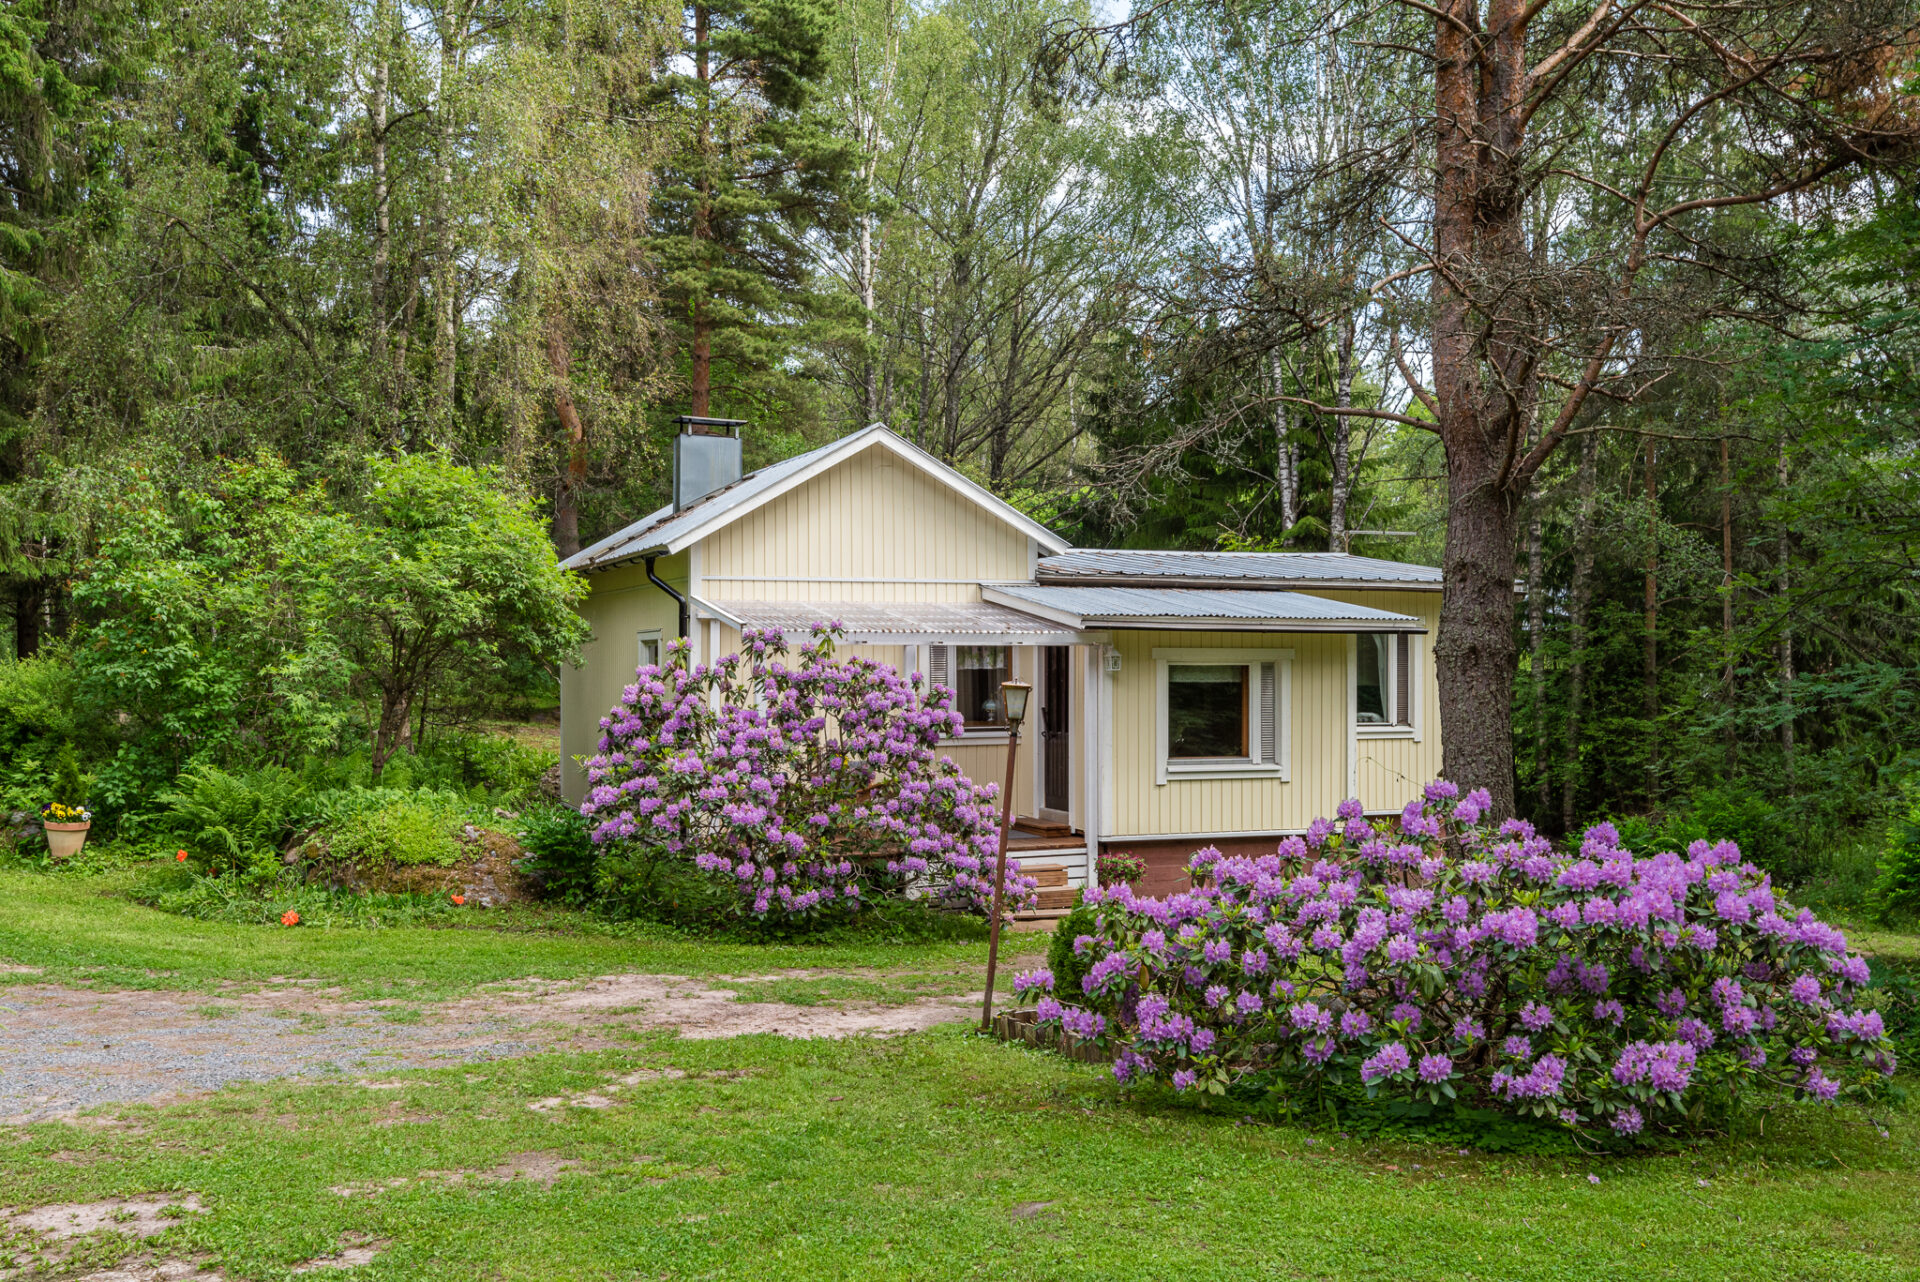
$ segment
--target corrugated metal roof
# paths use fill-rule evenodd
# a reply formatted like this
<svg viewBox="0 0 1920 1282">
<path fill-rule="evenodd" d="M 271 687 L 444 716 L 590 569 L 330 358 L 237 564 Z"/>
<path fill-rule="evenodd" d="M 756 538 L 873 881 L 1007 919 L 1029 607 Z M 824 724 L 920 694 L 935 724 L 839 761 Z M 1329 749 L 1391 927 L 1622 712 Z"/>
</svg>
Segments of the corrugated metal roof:
<svg viewBox="0 0 1920 1282">
<path fill-rule="evenodd" d="M 680 536 L 773 487 L 827 453 L 843 445 L 844 440 L 778 462 L 743 476 L 741 480 L 699 499 L 677 513 L 668 505 L 580 552 L 563 563 L 565 568 L 583 570 L 615 563 L 654 548 L 664 547 Z"/>
<path fill-rule="evenodd" d="M 1425 631 L 1424 623 L 1415 617 L 1288 591 L 1104 586 L 1069 586 L 1014 584 L 985 584 L 983 590 L 989 600 L 1020 607 L 1030 607 L 1063 624 L 1078 629 L 1211 626 L 1247 624 L 1268 625 L 1245 630 L 1302 631 Z"/>
<path fill-rule="evenodd" d="M 1442 578 L 1439 568 L 1340 553 L 1195 552 L 1076 549 L 1039 559 L 1035 579 L 1042 584 L 1067 584 L 1092 580 L 1150 582 L 1166 586 L 1179 584 L 1262 583 L 1322 586 L 1392 586 L 1421 589 L 1439 588 Z"/>
<path fill-rule="evenodd" d="M 712 601 L 695 598 L 695 609 L 703 616 L 717 618 L 733 627 L 775 628 L 794 641 L 806 638 L 815 622 L 839 622 L 849 642 L 955 644 L 991 641 L 1003 644 L 1067 644 L 1079 639 L 1075 630 L 1050 620 L 1003 605 L 987 602 L 832 602 L 741 600 Z"/>
</svg>

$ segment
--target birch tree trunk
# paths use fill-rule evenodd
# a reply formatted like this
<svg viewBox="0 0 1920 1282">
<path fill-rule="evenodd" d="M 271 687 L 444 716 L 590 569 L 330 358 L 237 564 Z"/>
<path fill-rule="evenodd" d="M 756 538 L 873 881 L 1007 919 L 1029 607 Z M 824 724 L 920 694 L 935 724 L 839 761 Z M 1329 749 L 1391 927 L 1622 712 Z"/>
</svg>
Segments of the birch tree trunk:
<svg viewBox="0 0 1920 1282">
<path fill-rule="evenodd" d="M 371 157 L 374 209 L 374 237 L 370 286 L 371 308 L 370 358 L 375 382 L 374 395 L 378 413 L 384 418 L 387 412 L 386 397 L 389 385 L 388 313 L 391 248 L 391 203 L 388 168 L 388 134 L 391 87 L 391 64 L 392 44 L 388 0 L 378 0 L 374 12 L 375 63 L 370 107 Z"/>
<path fill-rule="evenodd" d="M 453 5 L 442 14 L 439 26 L 439 57 L 435 94 L 435 176 L 432 210 L 434 249 L 433 280 L 434 327 L 433 372 L 429 400 L 430 436 L 444 429 L 452 410 L 456 371 L 458 318 L 456 249 L 452 215 L 453 161 L 457 137 L 455 96 L 464 52 L 468 22 L 465 4 Z"/>
<path fill-rule="evenodd" d="M 1351 419 L 1345 414 L 1334 415 L 1331 427 L 1331 462 L 1329 551 L 1346 552 L 1346 514 L 1353 483 L 1351 452 Z M 1335 406 L 1342 410 L 1351 408 L 1355 369 L 1353 355 L 1356 321 L 1350 313 L 1344 319 L 1336 345 L 1336 369 Z"/>
<path fill-rule="evenodd" d="M 1284 362 L 1280 354 L 1276 351 L 1270 355 L 1269 366 L 1275 397 L 1276 481 L 1280 504 L 1283 539 L 1287 538 L 1299 518 L 1298 445 L 1291 432 L 1293 409 L 1287 402 L 1277 399 L 1286 394 Z"/>
</svg>

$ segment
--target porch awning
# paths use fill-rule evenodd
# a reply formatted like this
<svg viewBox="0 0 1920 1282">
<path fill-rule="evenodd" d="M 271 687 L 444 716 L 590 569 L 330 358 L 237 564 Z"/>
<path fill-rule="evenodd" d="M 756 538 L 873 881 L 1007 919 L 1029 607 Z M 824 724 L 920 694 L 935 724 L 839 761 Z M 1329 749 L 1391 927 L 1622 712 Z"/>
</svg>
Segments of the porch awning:
<svg viewBox="0 0 1920 1282">
<path fill-rule="evenodd" d="M 715 619 L 737 629 L 778 629 L 792 642 L 806 638 L 815 622 L 839 621 L 849 643 L 927 645 L 1062 645 L 1088 642 L 1079 630 L 1023 610 L 991 602 L 885 602 L 728 600 L 715 602 L 694 597 L 693 604 L 698 617 Z"/>
<path fill-rule="evenodd" d="M 1039 615 L 1062 627 L 1078 630 L 1217 630 L 1291 632 L 1426 632 L 1425 623 L 1419 618 L 1290 591 L 1129 587 L 1060 587 L 1013 583 L 981 585 L 985 600 Z"/>
</svg>

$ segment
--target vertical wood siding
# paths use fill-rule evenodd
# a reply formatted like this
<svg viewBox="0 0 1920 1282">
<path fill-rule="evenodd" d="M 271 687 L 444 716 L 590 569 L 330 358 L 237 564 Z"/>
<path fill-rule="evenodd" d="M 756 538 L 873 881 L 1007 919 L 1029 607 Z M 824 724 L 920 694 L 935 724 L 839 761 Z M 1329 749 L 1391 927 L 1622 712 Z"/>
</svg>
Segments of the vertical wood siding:
<svg viewBox="0 0 1920 1282">
<path fill-rule="evenodd" d="M 716 533 L 702 544 L 702 595 L 714 599 L 889 601 L 978 599 L 977 581 L 1025 580 L 1029 574 L 1027 536 L 879 446 L 873 446 Z"/>
<path fill-rule="evenodd" d="M 1437 686 L 1432 649 L 1438 633 L 1441 594 L 1436 592 L 1376 591 L 1316 591 L 1312 595 L 1419 617 L 1426 623 L 1427 633 L 1413 639 L 1419 708 L 1419 740 L 1403 738 L 1361 738 L 1357 742 L 1359 797 L 1369 811 L 1397 811 L 1419 793 L 1424 784 L 1440 775 L 1442 757 Z"/>
</svg>

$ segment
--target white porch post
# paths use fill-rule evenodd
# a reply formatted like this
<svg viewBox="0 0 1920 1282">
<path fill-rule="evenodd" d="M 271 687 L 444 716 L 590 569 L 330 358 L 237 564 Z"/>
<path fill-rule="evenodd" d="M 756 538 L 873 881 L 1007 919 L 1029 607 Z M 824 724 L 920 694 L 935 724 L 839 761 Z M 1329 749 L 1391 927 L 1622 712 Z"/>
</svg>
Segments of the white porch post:
<svg viewBox="0 0 1920 1282">
<path fill-rule="evenodd" d="M 1083 646 L 1083 688 L 1081 724 L 1084 738 L 1081 754 L 1083 771 L 1082 801 L 1083 829 L 1086 845 L 1086 887 L 1098 887 L 1098 858 L 1100 847 L 1100 834 L 1105 820 L 1101 792 L 1102 778 L 1101 765 L 1104 754 L 1102 743 L 1103 721 L 1101 703 L 1105 649 L 1104 645 Z"/>
</svg>

